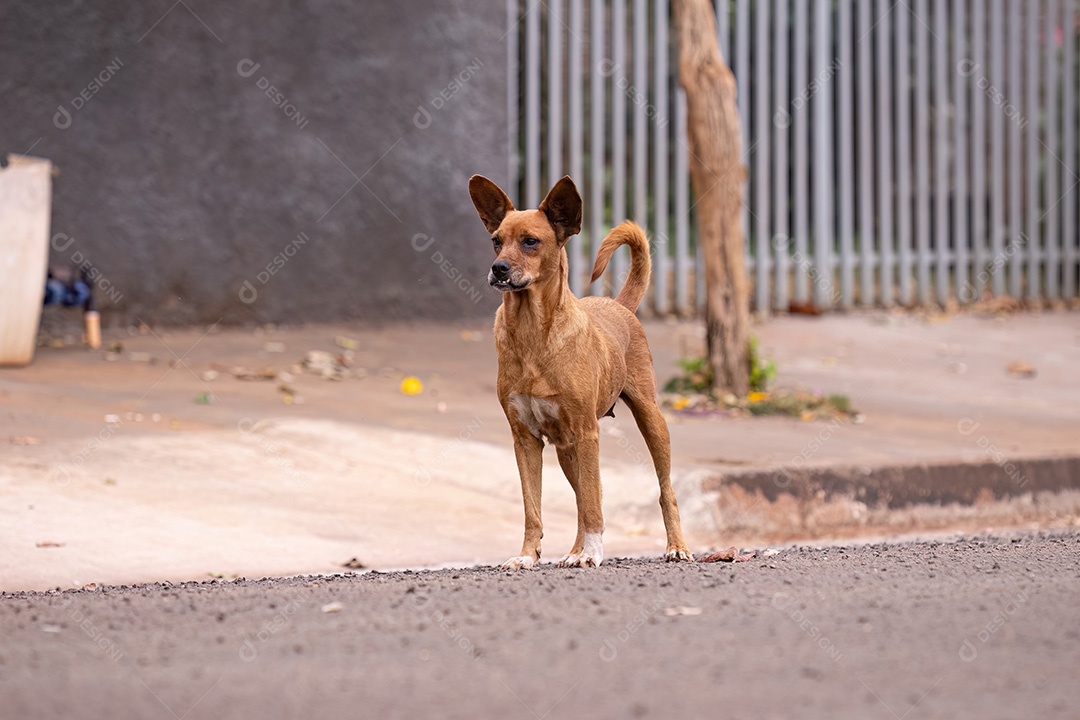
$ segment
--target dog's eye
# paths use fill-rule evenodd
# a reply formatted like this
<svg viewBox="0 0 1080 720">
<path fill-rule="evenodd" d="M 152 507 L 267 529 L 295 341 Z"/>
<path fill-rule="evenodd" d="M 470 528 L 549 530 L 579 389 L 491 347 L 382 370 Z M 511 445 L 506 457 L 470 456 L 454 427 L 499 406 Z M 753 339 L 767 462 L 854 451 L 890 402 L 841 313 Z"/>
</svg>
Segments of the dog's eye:
<svg viewBox="0 0 1080 720">
<path fill-rule="evenodd" d="M 494 250 L 497 252 L 501 251 L 503 245 L 500 239 L 496 237 L 493 237 L 492 240 Z"/>
<path fill-rule="evenodd" d="M 538 246 L 540 242 L 537 238 L 527 237 L 522 242 L 523 247 L 530 248 L 534 248 Z"/>
</svg>

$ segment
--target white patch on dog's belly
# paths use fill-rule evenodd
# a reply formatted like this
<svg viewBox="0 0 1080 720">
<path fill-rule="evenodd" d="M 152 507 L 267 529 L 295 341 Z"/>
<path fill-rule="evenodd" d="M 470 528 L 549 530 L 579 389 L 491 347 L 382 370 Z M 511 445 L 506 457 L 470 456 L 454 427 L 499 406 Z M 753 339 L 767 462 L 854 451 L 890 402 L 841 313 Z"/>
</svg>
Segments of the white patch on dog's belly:
<svg viewBox="0 0 1080 720">
<path fill-rule="evenodd" d="M 509 397 L 510 401 L 510 407 L 515 411 L 518 421 L 524 424 L 535 437 L 542 439 L 546 435 L 554 441 L 553 434 L 559 423 L 560 408 L 557 402 L 549 399 L 534 397 L 513 392 Z"/>
<path fill-rule="evenodd" d="M 590 533 L 586 532 L 583 541 L 583 553 L 592 557 L 595 561 L 597 568 L 601 565 L 603 558 L 603 548 L 602 533 Z"/>
</svg>

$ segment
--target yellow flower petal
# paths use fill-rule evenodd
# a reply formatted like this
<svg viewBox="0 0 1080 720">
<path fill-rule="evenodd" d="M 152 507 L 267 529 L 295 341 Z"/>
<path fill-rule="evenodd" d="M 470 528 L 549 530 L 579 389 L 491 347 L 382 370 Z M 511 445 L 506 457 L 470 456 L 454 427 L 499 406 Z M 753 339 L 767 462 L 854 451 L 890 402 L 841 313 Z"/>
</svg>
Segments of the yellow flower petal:
<svg viewBox="0 0 1080 720">
<path fill-rule="evenodd" d="M 413 376 L 408 376 L 402 380 L 400 389 L 403 394 L 410 395 L 415 395 L 420 394 L 423 390 L 422 382 L 417 378 Z"/>
</svg>

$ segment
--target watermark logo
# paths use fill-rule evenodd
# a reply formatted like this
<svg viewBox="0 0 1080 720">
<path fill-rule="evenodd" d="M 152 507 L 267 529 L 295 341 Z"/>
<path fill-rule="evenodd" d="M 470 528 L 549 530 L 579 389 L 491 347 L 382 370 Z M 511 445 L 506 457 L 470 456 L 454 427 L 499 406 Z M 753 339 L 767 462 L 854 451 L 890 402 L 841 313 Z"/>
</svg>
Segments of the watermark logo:
<svg viewBox="0 0 1080 720">
<path fill-rule="evenodd" d="M 643 626 L 656 614 L 663 605 L 667 604 L 667 596 L 662 592 L 648 605 L 644 607 L 619 629 L 614 636 L 605 639 L 601 644 L 598 654 L 602 661 L 610 663 L 617 659 L 620 647 L 624 646 L 636 633 Z"/>
<path fill-rule="evenodd" d="M 79 250 L 74 250 L 68 258 L 83 274 L 87 281 L 101 291 L 112 303 L 118 303 L 123 299 L 123 295 L 91 261 Z M 76 242 L 75 238 L 64 233 L 57 233 L 52 236 L 50 243 L 51 248 L 59 253 L 64 253 Z"/>
<path fill-rule="evenodd" d="M 1004 267 L 1009 260 L 1027 244 L 1028 237 L 1022 232 L 1018 238 L 995 256 L 979 273 L 976 278 L 979 284 L 985 286 L 990 280 L 995 275 Z M 958 291 L 958 298 L 963 302 L 968 303 L 973 302 L 979 298 L 979 292 L 975 284 L 966 280 Z"/>
<path fill-rule="evenodd" d="M 111 414 L 106 417 L 105 426 L 93 437 L 87 443 L 82 450 L 71 458 L 68 463 L 62 465 L 55 470 L 52 477 L 52 482 L 59 487 L 65 487 L 71 483 L 71 471 L 82 466 L 84 462 L 94 455 L 117 431 L 121 425 L 120 416 Z"/>
<path fill-rule="evenodd" d="M 432 469 L 439 470 L 446 462 L 460 451 L 462 445 L 472 437 L 483 425 L 483 421 L 478 417 L 473 417 L 459 432 L 456 436 L 452 439 L 425 465 L 417 465 L 413 473 L 414 482 L 419 486 L 426 488 L 431 484 L 433 476 Z"/>
<path fill-rule="evenodd" d="M 452 622 L 447 614 L 437 609 L 432 609 L 428 615 L 445 634 L 471 659 L 475 662 L 480 658 L 480 652 L 473 641 L 464 634 L 456 624 Z M 413 600 L 415 607 L 426 612 L 431 603 L 431 599 L 428 595 L 421 593 L 415 593 Z"/>
<path fill-rule="evenodd" d="M 255 84 L 271 100 L 275 107 L 279 108 L 286 117 L 293 121 L 298 128 L 305 129 L 309 120 L 301 114 L 293 103 L 285 96 L 283 92 L 270 81 L 266 76 L 260 75 Z M 238 75 L 242 78 L 250 78 L 261 68 L 261 64 L 247 58 L 239 60 L 236 68 Z"/>
<path fill-rule="evenodd" d="M 483 297 L 481 290 L 448 258 L 440 250 L 436 249 L 431 251 L 428 257 L 452 283 L 469 297 L 474 304 L 479 303 Z M 427 253 L 437 239 L 420 232 L 413 236 L 411 243 L 414 250 L 419 253 Z"/>
<path fill-rule="evenodd" d="M 650 103 L 646 94 L 629 80 L 622 72 L 615 79 L 616 87 L 621 90 L 635 107 L 643 108 L 648 119 L 656 123 L 659 128 L 667 128 L 668 120 L 666 116 L 661 115 L 659 110 L 654 104 Z M 609 59 L 603 59 L 597 65 L 601 77 L 610 78 L 621 69 L 620 65 Z"/>
<path fill-rule="evenodd" d="M 453 77 L 447 85 L 437 93 L 435 97 L 430 100 L 428 104 L 437 112 L 443 109 L 451 99 L 467 85 L 484 65 L 479 58 L 474 57 L 458 74 Z M 413 118 L 413 123 L 419 130 L 425 130 L 432 125 L 433 117 L 424 104 L 418 106 Z"/>
<path fill-rule="evenodd" d="M 1008 101 L 1003 91 L 998 88 L 981 71 L 983 66 L 969 58 L 964 58 L 958 62 L 956 70 L 962 78 L 971 79 L 974 75 L 976 85 L 992 103 L 1001 109 L 1009 119 L 1016 123 L 1020 129 L 1026 128 L 1029 120 L 1020 113 L 1018 108 Z"/>
<path fill-rule="evenodd" d="M 257 430 L 257 422 L 250 417 L 242 417 L 237 424 L 237 428 L 243 437 L 250 439 L 256 444 L 271 458 L 273 463 L 299 488 L 305 487 L 309 483 L 307 479 L 281 451 L 274 443 Z"/>
<path fill-rule="evenodd" d="M 997 448 L 995 444 L 984 434 L 980 434 L 978 437 L 974 438 L 976 445 L 982 449 L 990 460 L 1001 468 L 1006 474 L 1019 488 L 1023 488 L 1029 481 L 1020 471 L 1016 464 L 1009 460 L 1003 451 Z M 969 417 L 964 417 L 957 422 L 957 431 L 962 436 L 971 438 L 982 424 Z"/>
<path fill-rule="evenodd" d="M 790 103 L 790 107 L 797 111 L 802 109 L 814 95 L 828 83 L 843 65 L 837 57 L 830 65 L 819 73 Z M 773 122 L 779 129 L 787 129 L 792 123 L 792 116 L 787 107 L 780 107 L 774 112 Z"/>
<path fill-rule="evenodd" d="M 774 608 L 780 611 L 797 623 L 801 630 L 817 644 L 820 649 L 834 662 L 839 661 L 843 655 L 837 647 L 805 614 L 799 607 L 793 607 L 793 600 L 789 594 L 782 592 L 776 592 L 773 597 L 771 603 Z"/>
<path fill-rule="evenodd" d="M 773 482 L 779 489 L 785 489 L 791 485 L 792 479 L 792 470 L 801 470 L 812 456 L 825 445 L 825 444 L 841 426 L 839 418 L 834 418 L 813 437 L 803 447 L 790 461 L 774 470 L 773 477 Z"/>
<path fill-rule="evenodd" d="M 997 611 L 989 622 L 977 632 L 976 637 L 980 645 L 986 645 L 992 638 L 1029 598 L 1028 594 L 1024 591 L 1020 591 L 1015 598 L 1007 602 L 1003 609 Z M 964 639 L 958 651 L 959 657 L 963 662 L 970 663 L 977 659 L 978 653 L 978 647 L 969 637 Z"/>
<path fill-rule="evenodd" d="M 791 254 L 791 260 L 796 268 L 806 274 L 810 279 L 813 285 L 828 294 L 831 303 L 836 305 L 842 298 L 841 293 L 827 273 L 819 268 L 812 260 L 796 248 Z M 772 241 L 773 247 L 779 252 L 789 252 L 793 242 L 792 238 L 783 234 L 777 234 Z"/>
<path fill-rule="evenodd" d="M 74 601 L 70 599 L 62 608 L 70 609 L 69 616 L 86 635 L 93 641 L 95 645 L 103 651 L 104 656 L 118 663 L 124 654 L 116 644 L 104 634 L 102 630 L 86 615 L 80 609 L 73 607 Z"/>
<path fill-rule="evenodd" d="M 299 252 L 299 248 L 307 244 L 309 238 L 305 233 L 299 232 L 295 239 L 286 245 L 254 278 L 259 286 L 264 286 L 285 266 L 287 262 Z M 249 280 L 244 280 L 238 294 L 240 301 L 246 304 L 254 303 L 259 294 L 256 285 Z"/>
<path fill-rule="evenodd" d="M 81 110 L 125 65 L 119 57 L 115 57 L 74 97 L 68 103 L 75 112 Z M 69 128 L 73 122 L 73 114 L 62 104 L 57 107 L 53 120 L 54 126 L 61 130 Z"/>
<path fill-rule="evenodd" d="M 299 606 L 295 601 L 291 601 L 269 619 L 253 638 L 245 638 L 238 652 L 240 659 L 247 664 L 254 661 L 258 658 L 258 647 L 269 639 L 287 624 L 288 618 L 298 610 Z"/>
</svg>

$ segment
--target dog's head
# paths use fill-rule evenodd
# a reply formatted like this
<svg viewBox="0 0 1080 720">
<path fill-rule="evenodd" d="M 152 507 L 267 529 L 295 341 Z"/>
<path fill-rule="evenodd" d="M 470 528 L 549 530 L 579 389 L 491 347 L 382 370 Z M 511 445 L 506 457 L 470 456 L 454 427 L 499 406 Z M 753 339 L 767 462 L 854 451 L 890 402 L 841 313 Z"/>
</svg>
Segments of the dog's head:
<svg viewBox="0 0 1080 720">
<path fill-rule="evenodd" d="M 582 200 L 572 180 L 566 175 L 552 187 L 537 210 L 516 211 L 509 198 L 494 182 L 480 175 L 474 175 L 469 182 L 470 194 L 480 217 L 491 236 L 496 257 L 488 274 L 489 285 L 503 292 L 514 292 L 523 290 L 532 285 L 561 279 L 560 266 L 564 246 L 568 239 L 580 231 L 582 215 Z"/>
</svg>

